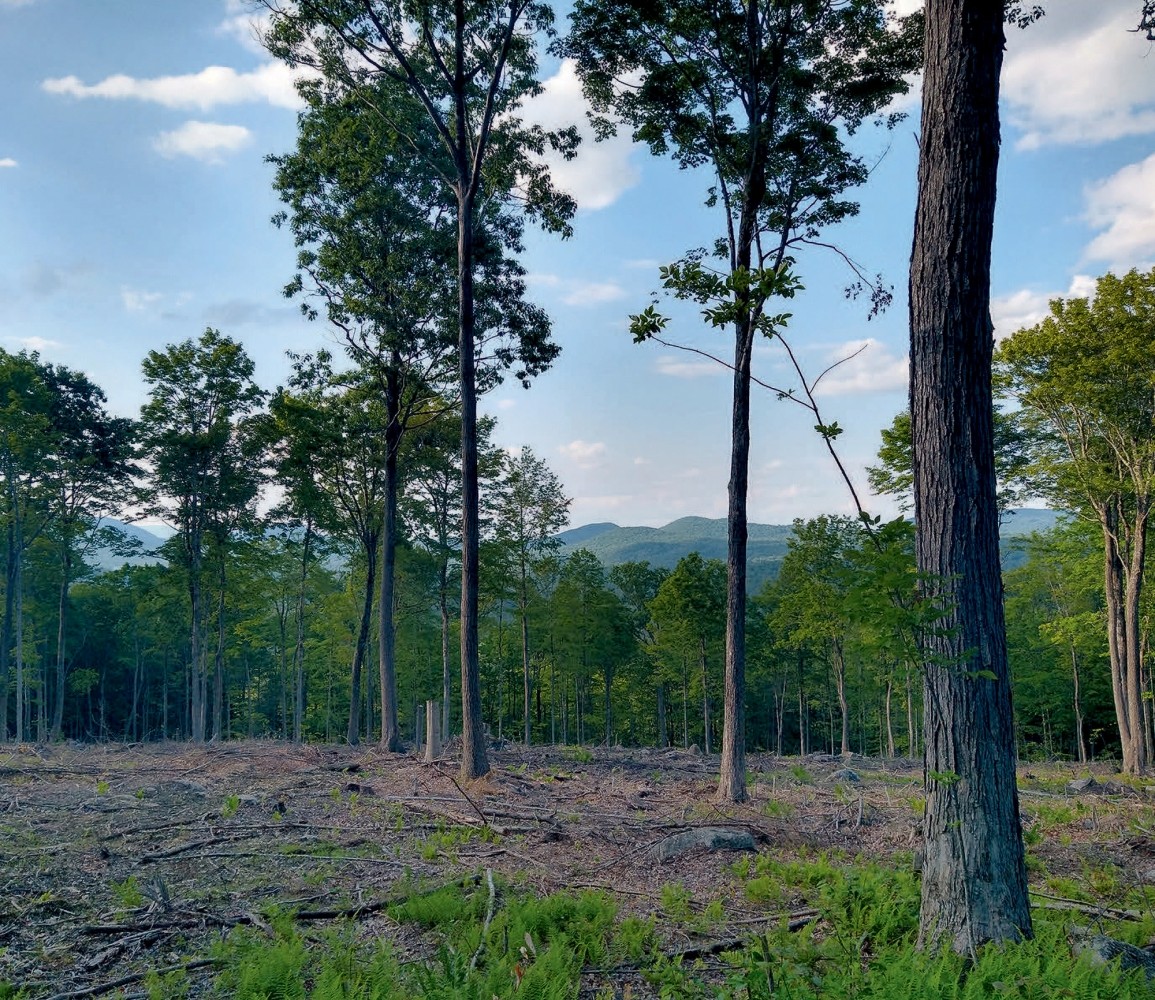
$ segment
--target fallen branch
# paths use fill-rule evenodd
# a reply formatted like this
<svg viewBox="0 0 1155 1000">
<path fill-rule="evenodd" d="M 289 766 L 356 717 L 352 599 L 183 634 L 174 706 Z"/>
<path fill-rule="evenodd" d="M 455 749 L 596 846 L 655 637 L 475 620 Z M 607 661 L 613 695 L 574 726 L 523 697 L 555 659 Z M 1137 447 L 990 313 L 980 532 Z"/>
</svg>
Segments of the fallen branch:
<svg viewBox="0 0 1155 1000">
<path fill-rule="evenodd" d="M 470 971 L 475 969 L 479 958 L 484 947 L 485 942 L 492 920 L 494 912 L 496 895 L 492 869 L 486 868 L 486 876 L 489 893 L 487 911 L 477 948 L 472 957 L 470 964 Z"/>
<path fill-rule="evenodd" d="M 175 972 L 186 972 L 219 964 L 218 959 L 202 959 L 190 962 L 127 975 L 116 980 L 54 995 L 46 1000 L 71 1000 L 75 998 L 97 996 L 145 980 L 151 973 L 160 976 Z"/>
</svg>

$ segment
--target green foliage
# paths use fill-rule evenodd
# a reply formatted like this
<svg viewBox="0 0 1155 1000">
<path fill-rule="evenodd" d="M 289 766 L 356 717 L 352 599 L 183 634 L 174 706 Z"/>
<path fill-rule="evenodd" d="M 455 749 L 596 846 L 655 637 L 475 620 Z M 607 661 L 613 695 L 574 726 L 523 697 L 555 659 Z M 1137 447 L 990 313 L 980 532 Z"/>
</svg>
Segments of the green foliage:
<svg viewBox="0 0 1155 1000">
<path fill-rule="evenodd" d="M 225 800 L 221 808 L 220 813 L 221 819 L 227 819 L 232 817 L 238 812 L 240 805 L 240 799 L 238 795 L 234 794 L 230 794 Z"/>
<path fill-rule="evenodd" d="M 672 919 L 683 922 L 687 921 L 691 915 L 692 893 L 681 883 L 667 883 L 662 886 L 660 893 L 661 906 L 664 912 Z"/>
<path fill-rule="evenodd" d="M 143 905 L 145 898 L 137 880 L 134 875 L 130 875 L 122 882 L 113 881 L 111 887 L 113 894 L 120 905 L 126 909 L 134 909 Z"/>
</svg>

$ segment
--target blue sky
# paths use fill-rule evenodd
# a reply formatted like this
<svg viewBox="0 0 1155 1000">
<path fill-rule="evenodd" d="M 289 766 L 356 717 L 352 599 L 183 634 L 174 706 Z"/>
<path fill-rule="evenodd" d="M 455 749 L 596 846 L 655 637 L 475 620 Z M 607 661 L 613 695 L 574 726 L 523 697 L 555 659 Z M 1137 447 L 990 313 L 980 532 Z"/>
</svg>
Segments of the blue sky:
<svg viewBox="0 0 1155 1000">
<path fill-rule="evenodd" d="M 0 0 L 0 210 L 8 235 L 0 245 L 0 347 L 38 349 L 46 359 L 84 370 L 107 391 L 114 410 L 134 416 L 145 396 L 138 373 L 144 353 L 215 327 L 245 344 L 267 389 L 286 378 L 285 350 L 313 350 L 331 341 L 322 323 L 307 323 L 279 292 L 294 270 L 291 237 L 268 223 L 277 206 L 264 156 L 293 147 L 297 104 L 290 74 L 258 49 L 243 0 Z M 564 353 L 530 391 L 506 385 L 484 401 L 505 447 L 529 445 L 552 465 L 573 497 L 572 523 L 663 524 L 683 515 L 725 516 L 730 382 L 725 372 L 692 355 L 630 342 L 626 317 L 644 306 L 657 284 L 657 266 L 714 239 L 718 221 L 702 204 L 708 177 L 678 171 L 623 139 L 591 144 L 557 176 L 582 204 L 573 240 L 531 235 L 526 256 L 533 295 L 549 312 Z M 1133 32 L 1139 0 L 1050 0 L 1044 21 L 1009 38 L 1004 78 L 1004 125 L 991 313 L 1002 335 L 1040 319 L 1053 295 L 1085 294 L 1099 273 L 1155 263 L 1155 46 Z M 865 128 L 856 141 L 875 169 L 857 219 L 827 234 L 872 273 L 881 271 L 897 293 L 890 312 L 867 323 L 865 307 L 841 295 L 851 276 L 834 255 L 808 251 L 797 263 L 806 290 L 793 302 L 789 339 L 812 374 L 869 340 L 866 350 L 822 382 L 823 418 L 846 427 L 839 448 L 862 490 L 881 430 L 906 403 L 906 284 L 915 191 L 916 124 L 909 120 L 891 133 Z M 805 411 L 755 391 L 750 517 L 775 524 L 824 512 L 850 512 L 850 500 Z M 547 63 L 546 91 L 530 113 L 549 125 L 582 121 L 584 106 L 570 66 Z M 706 329 L 692 312 L 679 312 L 669 330 L 672 338 L 726 356 L 727 336 Z M 783 355 L 765 346 L 757 358 L 758 375 L 775 385 L 788 382 Z M 888 514 L 891 504 L 870 499 L 867 506 Z"/>
</svg>

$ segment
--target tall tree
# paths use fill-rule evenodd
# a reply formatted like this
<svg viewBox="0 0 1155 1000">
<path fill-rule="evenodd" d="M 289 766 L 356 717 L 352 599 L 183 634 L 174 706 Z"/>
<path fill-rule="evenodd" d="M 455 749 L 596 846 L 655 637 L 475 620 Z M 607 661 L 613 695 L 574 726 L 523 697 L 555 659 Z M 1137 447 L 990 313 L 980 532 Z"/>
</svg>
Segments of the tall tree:
<svg viewBox="0 0 1155 1000">
<path fill-rule="evenodd" d="M 523 741 L 528 747 L 531 739 L 531 706 L 532 690 L 529 612 L 535 562 L 560 545 L 555 535 L 568 524 L 570 499 L 564 495 L 562 484 L 554 472 L 526 446 L 521 448 L 517 456 L 507 458 L 503 476 L 492 504 L 497 539 L 503 546 L 512 565 L 516 592 L 515 598 L 520 622 L 522 659 L 524 720 Z"/>
<path fill-rule="evenodd" d="M 999 145 L 999 77 L 1004 46 L 1003 5 L 983 0 L 928 0 L 917 203 L 910 280 L 912 458 L 917 562 L 926 598 L 942 612 L 942 627 L 923 633 L 926 809 L 920 940 L 924 947 L 944 945 L 968 954 L 987 941 L 1015 940 L 1032 933 L 1016 785 L 1014 725 L 1000 577 L 991 377 L 990 265 Z"/>
<path fill-rule="evenodd" d="M 309 292 L 321 299 L 326 317 L 343 335 L 347 352 L 374 382 L 383 401 L 384 495 L 378 602 L 378 650 L 383 748 L 400 750 L 396 681 L 394 599 L 398 534 L 399 459 L 402 442 L 415 423 L 432 419 L 427 406 L 442 399 L 442 388 L 451 378 L 456 343 L 452 335 L 454 235 L 446 193 L 412 153 L 414 143 L 428 147 L 437 143 L 430 122 L 406 92 L 388 79 L 378 82 L 370 97 L 325 86 L 322 79 L 301 86 L 309 107 L 299 118 L 297 151 L 271 160 L 278 166 L 274 185 L 289 209 L 274 219 L 291 227 L 297 243 L 299 272 L 285 293 Z M 410 113 L 404 134 L 397 131 L 395 120 Z M 318 310 L 306 299 L 303 311 L 315 319 Z"/>
<path fill-rule="evenodd" d="M 26 552 L 48 523 L 49 506 L 45 492 L 52 427 L 52 394 L 44 376 L 44 367 L 35 353 L 11 354 L 0 349 L 0 476 L 3 480 L 2 514 L 5 537 L 5 603 L 0 638 L 0 736 L 7 737 L 7 708 L 13 650 L 15 654 L 15 736 L 18 742 L 25 738 L 24 573 Z"/>
<path fill-rule="evenodd" d="M 203 579 L 205 548 L 212 529 L 237 500 L 237 490 L 248 491 L 246 470 L 237 467 L 250 461 L 237 446 L 237 422 L 257 410 L 266 396 L 253 380 L 254 364 L 240 344 L 208 328 L 195 342 L 191 339 L 148 354 L 142 364 L 143 377 L 149 388 L 149 400 L 141 408 L 141 435 L 143 456 L 152 468 L 152 477 L 141 499 L 147 512 L 172 524 L 177 530 L 178 550 L 185 573 L 191 607 L 189 648 L 191 737 L 196 743 L 205 741 L 208 698 L 204 634 Z"/>
<path fill-rule="evenodd" d="M 1155 269 L 1145 274 L 1133 269 L 1121 277 L 1108 274 L 1098 280 L 1094 297 L 1052 301 L 1050 316 L 1037 326 L 1016 332 L 1000 346 L 997 362 L 1001 382 L 1023 407 L 1023 416 L 1034 432 L 1033 481 L 1039 490 L 1060 507 L 1077 512 L 1100 527 L 1104 546 L 1104 578 L 1112 684 L 1125 772 L 1140 775 L 1149 764 L 1151 753 L 1144 730 L 1141 602 L 1145 580 L 1149 526 L 1155 494 Z"/>
<path fill-rule="evenodd" d="M 77 545 L 82 535 L 89 534 L 101 517 L 117 512 L 128 498 L 133 474 L 138 471 L 133 462 L 135 429 L 132 420 L 110 416 L 105 407 L 106 395 L 83 374 L 60 365 L 44 367 L 44 378 L 50 394 L 50 469 L 47 486 L 51 494 L 51 530 L 59 555 L 59 575 L 54 703 L 51 727 L 52 739 L 61 738 L 65 696 L 69 593 L 73 578 Z"/>
<path fill-rule="evenodd" d="M 457 240 L 459 402 L 462 422 L 462 545 L 461 652 L 463 707 L 462 775 L 472 779 L 489 771 L 481 715 L 478 651 L 478 558 L 480 537 L 477 438 L 477 337 L 485 328 L 485 300 L 476 298 L 475 277 L 486 253 L 477 227 L 479 207 L 487 203 L 506 208 L 513 227 L 492 233 L 494 249 L 518 244 L 517 206 L 540 219 L 549 228 L 566 234 L 575 203 L 553 191 L 543 161 L 533 158 L 550 145 L 570 153 L 576 142 L 575 130 L 553 135 L 524 123 L 517 112 L 525 99 L 541 91 L 536 76 L 536 38 L 552 30 L 553 12 L 548 5 L 527 0 L 456 0 L 452 5 L 420 1 L 401 5 L 378 0 L 265 0 L 274 17 L 266 42 L 271 52 L 289 62 L 314 66 L 330 81 L 355 93 L 372 81 L 390 80 L 402 86 L 432 125 L 438 139 L 435 149 L 413 148 L 452 197 Z M 517 309 L 510 330 L 519 341 L 527 370 L 539 370 L 550 363 L 557 349 L 547 350 L 540 314 Z M 510 283 L 513 301 L 520 300 L 524 287 L 517 275 Z"/>
<path fill-rule="evenodd" d="M 365 580 L 351 672 L 350 708 L 346 736 L 351 745 L 359 744 L 361 728 L 362 677 L 367 657 L 384 519 L 385 490 L 384 480 L 389 442 L 380 434 L 384 409 L 373 382 L 359 372 L 335 372 L 330 353 L 322 351 L 314 355 L 294 356 L 289 388 L 277 391 L 270 412 L 287 439 L 284 446 L 290 454 L 307 454 L 311 487 L 318 495 L 318 526 L 356 540 L 365 561 Z"/>
<path fill-rule="evenodd" d="M 844 3 L 833 0 L 713 0 L 707 3 L 577 0 L 565 53 L 574 57 L 586 91 L 598 113 L 618 115 L 657 155 L 670 151 L 682 167 L 705 167 L 710 173 L 708 204 L 721 208 L 725 224 L 712 252 L 696 251 L 661 272 L 665 288 L 680 298 L 699 302 L 713 327 L 733 327 L 734 345 L 728 521 L 725 716 L 719 797 L 733 801 L 745 800 L 745 650 L 747 515 L 750 437 L 750 392 L 754 341 L 759 334 L 772 338 L 788 318 L 766 311 L 772 296 L 792 296 L 797 284 L 787 271 L 790 247 L 817 241 L 821 229 L 856 213 L 859 207 L 842 194 L 868 177 L 866 164 L 847 150 L 844 139 L 909 87 L 903 76 L 917 67 L 916 32 L 890 29 L 883 2 Z M 657 335 L 666 321 L 651 308 L 633 320 L 637 339 Z M 604 132 L 613 130 L 610 117 L 596 122 Z M 713 255 L 719 265 L 702 263 Z"/>
</svg>

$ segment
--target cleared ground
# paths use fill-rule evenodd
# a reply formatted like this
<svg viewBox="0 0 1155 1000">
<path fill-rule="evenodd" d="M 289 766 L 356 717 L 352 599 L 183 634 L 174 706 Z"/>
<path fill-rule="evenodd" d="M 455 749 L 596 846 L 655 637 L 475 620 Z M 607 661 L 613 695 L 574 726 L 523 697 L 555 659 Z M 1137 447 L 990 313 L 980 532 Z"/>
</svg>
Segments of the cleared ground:
<svg viewBox="0 0 1155 1000">
<path fill-rule="evenodd" d="M 264 927 L 278 907 L 309 928 L 351 920 L 360 935 L 390 938 L 401 954 L 421 958 L 431 946 L 418 929 L 392 921 L 385 906 L 422 888 L 493 872 L 544 894 L 571 888 L 598 888 L 618 899 L 623 913 L 657 916 L 668 954 L 709 956 L 775 922 L 820 920 L 804 895 L 766 906 L 735 867 L 740 854 L 699 849 L 662 861 L 671 837 L 701 827 L 751 833 L 758 850 L 794 859 L 822 852 L 916 866 L 922 803 L 921 770 L 914 762 L 863 759 L 751 757 L 751 801 L 737 808 L 714 803 L 718 760 L 679 750 L 506 747 L 492 752 L 493 773 L 481 781 L 461 786 L 451 752 L 438 764 L 362 749 L 252 742 L 200 747 L 187 745 L 10 747 L 0 753 L 0 980 L 32 997 L 144 996 L 144 971 L 184 968 L 195 995 L 208 988 L 211 944 L 239 925 Z M 1155 786 L 1122 780 L 1105 765 L 1038 764 L 1019 771 L 1035 905 L 1109 915 L 1155 909 Z M 590 991 L 606 987 L 606 975 L 590 973 Z M 1094 776 L 1091 786 L 1071 791 L 1069 781 Z"/>
</svg>

